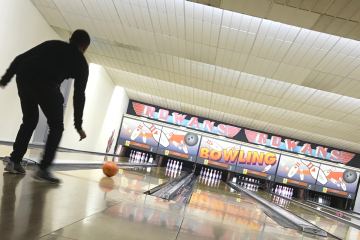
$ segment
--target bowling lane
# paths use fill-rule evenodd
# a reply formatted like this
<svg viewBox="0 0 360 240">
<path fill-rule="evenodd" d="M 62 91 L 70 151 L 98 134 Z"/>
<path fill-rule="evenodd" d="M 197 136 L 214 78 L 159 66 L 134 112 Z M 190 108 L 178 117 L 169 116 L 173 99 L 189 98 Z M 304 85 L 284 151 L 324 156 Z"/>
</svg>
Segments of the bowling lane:
<svg viewBox="0 0 360 240">
<path fill-rule="evenodd" d="M 111 156 L 106 156 L 98 154 L 90 154 L 77 151 L 73 151 L 61 149 L 59 149 L 56 154 L 54 161 L 54 163 L 63 164 L 68 164 L 66 163 L 75 164 L 101 164 L 107 160 L 114 160 L 120 163 L 128 163 L 128 157 L 117 157 L 115 158 Z M 43 150 L 43 147 L 29 147 L 27 151 L 24 156 L 25 159 L 30 159 L 39 162 L 41 158 Z M 9 156 L 12 151 L 12 145 L 6 145 L 0 144 L 0 157 Z"/>
<path fill-rule="evenodd" d="M 349 221 L 353 222 L 355 224 L 360 225 L 360 216 L 355 215 L 348 212 L 343 211 L 333 208 L 327 206 L 323 206 L 319 204 L 314 203 L 310 201 L 303 201 L 302 203 L 306 205 L 321 211 L 343 219 Z"/>
<path fill-rule="evenodd" d="M 306 220 L 324 230 L 328 232 L 341 239 L 360 239 L 360 231 L 357 229 L 349 225 L 324 215 L 319 212 L 310 210 L 294 202 L 281 198 L 277 196 L 261 190 L 255 193 L 268 201 L 272 202 L 284 208 L 290 212 Z"/>
<path fill-rule="evenodd" d="M 255 201 L 244 193 L 237 193 L 225 183 L 221 182 L 211 187 L 200 183 L 199 180 L 195 187 L 189 203 L 186 209 L 183 222 L 177 239 L 291 239 L 316 239 L 316 236 L 305 234 L 299 231 L 281 226 L 276 222 L 265 214 L 263 206 Z"/>
<path fill-rule="evenodd" d="M 180 228 L 185 207 L 185 204 L 180 203 L 173 201 L 169 201 L 143 194 L 143 192 L 163 182 L 168 180 L 165 168 L 151 168 L 151 171 L 135 168 L 133 169 L 122 169 L 117 176 L 110 178 L 104 178 L 100 170 L 83 170 L 60 172 L 59 174 L 83 179 L 85 181 L 93 181 L 98 182 L 99 186 L 104 192 L 103 197 L 109 201 L 116 202 L 116 204 L 110 206 L 106 209 L 65 227 L 46 236 L 40 239 L 85 239 L 89 240 L 108 239 L 150 239 L 162 240 L 175 239 Z"/>
<path fill-rule="evenodd" d="M 157 167 L 136 167 L 132 168 L 119 168 L 119 174 L 111 178 L 108 178 L 104 176 L 101 169 L 91 170 L 84 170 L 64 171 L 58 172 L 59 174 L 71 176 L 89 181 L 93 181 L 98 182 L 99 186 L 109 193 L 110 198 L 116 192 L 120 193 L 121 198 L 135 196 L 141 198 L 144 192 L 157 186 L 169 180 L 169 178 L 166 173 L 165 168 Z M 119 194 L 115 194 L 115 196 L 117 199 Z"/>
</svg>

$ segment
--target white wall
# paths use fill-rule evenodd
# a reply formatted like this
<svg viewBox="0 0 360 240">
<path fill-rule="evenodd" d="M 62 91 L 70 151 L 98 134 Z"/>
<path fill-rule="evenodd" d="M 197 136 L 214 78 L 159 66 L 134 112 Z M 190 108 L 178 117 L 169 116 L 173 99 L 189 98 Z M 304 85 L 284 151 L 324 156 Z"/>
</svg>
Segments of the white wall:
<svg viewBox="0 0 360 240">
<path fill-rule="evenodd" d="M 29 0 L 0 0 L 0 37 L 1 41 L 0 48 L 0 75 L 2 76 L 8 67 L 11 61 L 19 54 L 27 50 L 44 41 L 51 39 L 59 39 L 59 36 L 54 32 L 41 15 Z M 0 133 L 0 140 L 10 141 L 14 141 L 20 124 L 22 116 L 14 78 L 5 90 L 0 89 L 0 124 L 1 128 Z"/>
<path fill-rule="evenodd" d="M 86 92 L 86 100 L 83 118 L 83 128 L 88 137 L 79 143 L 79 136 L 74 128 L 73 119 L 73 89 L 71 89 L 69 99 L 65 113 L 64 123 L 65 127 L 64 135 L 60 144 L 61 147 L 88 151 L 105 152 L 109 138 L 115 129 L 114 144 L 115 144 L 121 121 L 123 115 L 126 111 L 129 100 L 124 89 L 114 84 L 103 67 L 95 64 L 90 64 L 90 72 Z"/>
</svg>

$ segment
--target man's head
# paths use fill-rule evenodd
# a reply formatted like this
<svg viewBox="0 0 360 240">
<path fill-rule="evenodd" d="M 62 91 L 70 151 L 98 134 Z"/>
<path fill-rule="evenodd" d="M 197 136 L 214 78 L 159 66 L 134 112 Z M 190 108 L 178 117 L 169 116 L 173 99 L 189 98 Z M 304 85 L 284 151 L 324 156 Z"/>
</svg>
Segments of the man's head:
<svg viewBox="0 0 360 240">
<path fill-rule="evenodd" d="M 82 53 L 84 53 L 90 44 L 90 37 L 88 33 L 84 30 L 80 29 L 76 29 L 78 30 L 75 30 L 70 38 L 70 44 L 73 44 L 77 46 Z"/>
</svg>

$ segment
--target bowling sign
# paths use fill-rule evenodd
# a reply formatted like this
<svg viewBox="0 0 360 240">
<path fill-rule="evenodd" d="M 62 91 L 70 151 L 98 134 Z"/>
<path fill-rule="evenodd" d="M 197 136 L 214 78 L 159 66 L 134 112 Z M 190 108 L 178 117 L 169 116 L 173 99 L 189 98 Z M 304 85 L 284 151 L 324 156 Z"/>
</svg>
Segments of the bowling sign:
<svg viewBox="0 0 360 240">
<path fill-rule="evenodd" d="M 175 129 L 171 128 L 163 127 L 159 143 L 158 151 L 157 152 L 164 155 L 183 159 L 188 160 L 195 162 L 200 142 L 200 136 L 194 133 Z"/>
<path fill-rule="evenodd" d="M 267 151 L 260 149 L 242 146 L 238 154 L 237 166 L 236 171 L 242 174 L 270 180 L 274 179 L 279 160 L 279 154 L 272 152 Z"/>
<path fill-rule="evenodd" d="M 318 174 L 320 165 L 319 163 L 311 162 L 306 160 L 285 155 L 281 155 L 279 165 L 276 176 L 276 182 L 284 184 L 291 185 L 312 190 L 314 190 L 316 181 Z"/>
<path fill-rule="evenodd" d="M 119 140 L 119 144 L 130 147 L 146 150 L 150 152 L 155 152 L 157 148 L 161 133 L 161 127 L 148 122 L 145 122 L 129 118 L 123 118 L 122 126 L 120 132 Z"/>
<path fill-rule="evenodd" d="M 322 164 L 321 163 L 316 185 L 316 189 L 317 191 L 342 197 L 351 199 L 355 198 L 355 194 L 359 178 L 359 172 L 347 169 L 335 167 L 328 165 Z"/>
<path fill-rule="evenodd" d="M 239 152 L 240 150 L 240 145 L 233 143 L 225 141 L 215 139 L 207 137 L 202 137 L 202 138 L 198 155 L 197 162 L 201 164 L 208 165 L 219 168 L 224 169 L 231 171 L 235 171 Z"/>
</svg>

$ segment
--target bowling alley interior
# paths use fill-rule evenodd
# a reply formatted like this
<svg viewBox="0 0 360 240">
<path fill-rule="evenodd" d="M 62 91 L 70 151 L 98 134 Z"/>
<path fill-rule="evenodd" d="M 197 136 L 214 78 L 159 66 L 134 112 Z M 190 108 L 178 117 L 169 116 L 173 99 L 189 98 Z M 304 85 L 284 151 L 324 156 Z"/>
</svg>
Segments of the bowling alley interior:
<svg viewBox="0 0 360 240">
<path fill-rule="evenodd" d="M 0 190 L 0 240 L 45 240 L 154 239 L 158 240 L 313 239 L 360 239 L 360 24 L 360 0 L 0 0 L 0 74 L 1 78 L 17 56 L 48 40 L 60 40 L 68 43 L 73 32 L 80 28 L 90 33 L 91 43 L 84 54 L 89 67 L 82 127 L 88 137 L 80 141 L 74 122 L 76 78 L 65 79 L 59 87 L 63 97 L 63 116 L 64 130 L 50 172 L 62 182 L 39 181 L 38 175 L 49 131 L 48 120 L 40 108 L 38 121 L 20 165 L 26 172 L 11 170 L 13 146 L 23 118 L 16 74 L 6 86 L 0 88 Z"/>
</svg>

